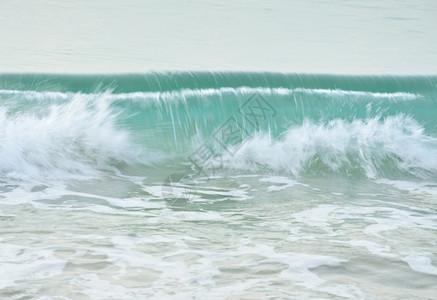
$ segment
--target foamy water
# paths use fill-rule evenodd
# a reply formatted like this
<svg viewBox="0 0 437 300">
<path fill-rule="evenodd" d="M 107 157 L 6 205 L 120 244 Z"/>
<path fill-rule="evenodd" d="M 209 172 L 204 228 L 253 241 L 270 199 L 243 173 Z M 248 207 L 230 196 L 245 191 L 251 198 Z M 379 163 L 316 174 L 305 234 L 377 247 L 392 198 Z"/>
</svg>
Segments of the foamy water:
<svg viewBox="0 0 437 300">
<path fill-rule="evenodd" d="M 40 299 L 185 299 L 189 298 L 260 299 L 264 298 L 313 299 L 433 299 L 436 290 L 437 184 L 437 141 L 435 77 L 362 77 L 256 73 L 153 73 L 144 75 L 94 76 L 30 75 L 0 75 L 0 97 L 0 298 L 13 299 L 33 298 Z"/>
</svg>

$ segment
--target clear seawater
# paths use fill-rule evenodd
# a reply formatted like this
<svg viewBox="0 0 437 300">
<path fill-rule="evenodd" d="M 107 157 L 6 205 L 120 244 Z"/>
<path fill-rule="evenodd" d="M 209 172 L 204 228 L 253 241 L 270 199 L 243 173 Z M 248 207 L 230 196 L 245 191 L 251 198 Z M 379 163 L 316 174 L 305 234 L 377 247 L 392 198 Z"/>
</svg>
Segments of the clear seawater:
<svg viewBox="0 0 437 300">
<path fill-rule="evenodd" d="M 241 1 L 219 3 L 215 1 L 110 2 L 4 1 L 0 3 L 1 36 L 0 57 L 0 299 L 436 299 L 437 281 L 437 97 L 436 54 L 436 6 L 434 2 L 389 1 L 383 2 L 334 1 L 330 2 Z"/>
</svg>

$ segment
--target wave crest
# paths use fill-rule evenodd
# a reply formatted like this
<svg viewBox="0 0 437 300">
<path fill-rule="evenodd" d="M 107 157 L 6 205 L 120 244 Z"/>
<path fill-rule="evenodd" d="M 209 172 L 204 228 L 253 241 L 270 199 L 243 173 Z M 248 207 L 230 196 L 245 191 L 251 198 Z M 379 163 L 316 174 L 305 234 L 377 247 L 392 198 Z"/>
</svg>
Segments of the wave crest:
<svg viewBox="0 0 437 300">
<path fill-rule="evenodd" d="M 76 94 L 70 102 L 24 111 L 12 111 L 1 106 L 0 111 L 0 175 L 24 180 L 33 179 L 43 179 L 71 177 L 88 177 L 96 175 L 99 168 L 107 168 L 109 160 L 127 161 L 135 159 L 136 152 L 131 144 L 127 133 L 116 127 L 115 123 L 117 116 L 109 107 L 104 94 L 92 99 Z"/>
<path fill-rule="evenodd" d="M 258 134 L 240 144 L 238 150 L 229 151 L 233 156 L 226 152 L 223 157 L 224 165 L 229 168 L 254 170 L 264 168 L 276 171 L 290 173 L 296 176 L 309 174 L 316 175 L 334 173 L 338 173 L 346 175 L 364 175 L 370 178 L 385 177 L 389 178 L 407 175 L 421 178 L 437 175 L 437 139 L 426 135 L 423 127 L 412 118 L 403 114 L 383 118 L 377 117 L 364 120 L 355 120 L 350 122 L 340 119 L 318 124 L 306 119 L 300 126 L 292 126 L 277 140 L 266 134 Z"/>
</svg>

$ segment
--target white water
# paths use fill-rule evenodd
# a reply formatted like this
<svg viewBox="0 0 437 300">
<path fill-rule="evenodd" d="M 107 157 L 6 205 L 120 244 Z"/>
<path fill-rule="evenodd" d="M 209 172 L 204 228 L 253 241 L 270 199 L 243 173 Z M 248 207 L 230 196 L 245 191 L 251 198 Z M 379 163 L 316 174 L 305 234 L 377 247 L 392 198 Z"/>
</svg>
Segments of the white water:
<svg viewBox="0 0 437 300">
<path fill-rule="evenodd" d="M 32 179 L 41 181 L 52 180 L 64 180 L 94 177 L 98 175 L 97 170 L 100 166 L 104 170 L 110 158 L 122 161 L 132 161 L 135 153 L 127 134 L 115 128 L 114 123 L 116 117 L 108 107 L 108 102 L 104 100 L 104 95 L 91 101 L 76 94 L 69 103 L 53 105 L 51 107 L 43 106 L 18 113 L 10 113 L 3 106 L 0 111 L 0 173 L 7 178 L 13 178 L 27 181 Z"/>
<path fill-rule="evenodd" d="M 249 96 L 255 94 L 260 94 L 264 96 L 275 95 L 294 95 L 298 94 L 311 95 L 318 95 L 338 97 L 351 97 L 356 99 L 363 98 L 374 98 L 375 100 L 400 101 L 415 100 L 421 98 L 422 95 L 404 92 L 383 93 L 360 91 L 350 91 L 338 89 L 334 90 L 330 89 L 278 88 L 262 88 L 264 87 L 252 88 L 243 86 L 236 88 L 229 87 L 201 89 L 183 89 L 174 91 L 154 92 L 143 92 L 121 93 L 113 94 L 109 93 L 105 94 L 105 99 L 110 100 L 136 100 L 141 101 L 146 104 L 152 100 L 159 102 L 175 100 L 184 101 L 188 97 L 197 97 L 202 98 L 210 96 L 245 95 Z M 0 90 L 0 95 L 10 97 L 19 97 L 20 99 L 37 100 L 65 100 L 70 99 L 75 94 L 69 93 L 44 91 L 18 90 Z M 95 93 L 93 94 L 81 94 L 82 97 L 91 97 L 91 99 L 97 97 L 102 94 Z"/>
<path fill-rule="evenodd" d="M 402 114 L 383 118 L 377 117 L 364 120 L 356 120 L 349 122 L 339 119 L 317 124 L 311 121 L 304 121 L 302 125 L 290 127 L 279 140 L 265 134 L 256 135 L 233 148 L 224 154 L 223 160 L 225 166 L 235 169 L 258 170 L 263 167 L 276 172 L 283 172 L 297 176 L 308 173 L 314 175 L 326 174 L 330 172 L 339 173 L 345 176 L 352 176 L 360 173 L 370 178 L 397 176 L 401 173 L 408 174 L 421 178 L 437 174 L 437 139 L 427 135 L 417 121 Z"/>
<path fill-rule="evenodd" d="M 435 205 L 437 198 L 421 190 L 407 191 L 386 185 L 362 181 L 297 180 L 279 176 L 222 176 L 196 181 L 195 196 L 187 203 L 185 198 L 162 200 L 162 183 L 146 177 L 133 176 L 116 179 L 110 176 L 76 186 L 51 185 L 47 186 L 1 184 L 0 220 L 2 231 L 0 242 L 1 257 L 0 290 L 2 297 L 13 299 L 25 296 L 105 299 L 168 298 L 176 299 L 217 297 L 258 299 L 269 296 L 283 298 L 419 298 L 430 299 L 434 297 L 437 262 L 435 256 L 437 221 Z"/>
</svg>

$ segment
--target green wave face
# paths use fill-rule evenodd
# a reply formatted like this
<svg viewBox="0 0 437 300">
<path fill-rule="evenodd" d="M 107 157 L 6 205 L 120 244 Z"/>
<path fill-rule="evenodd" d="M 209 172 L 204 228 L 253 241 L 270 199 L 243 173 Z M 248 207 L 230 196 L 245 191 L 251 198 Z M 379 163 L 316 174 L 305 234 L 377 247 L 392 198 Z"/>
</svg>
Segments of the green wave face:
<svg viewBox="0 0 437 300">
<path fill-rule="evenodd" d="M 178 164 L 202 170 L 223 169 L 288 173 L 297 176 L 323 176 L 334 173 L 346 176 L 389 177 L 435 177 L 437 173 L 437 77 L 388 77 L 309 75 L 261 73 L 156 73 L 158 74 L 89 76 L 69 75 L 0 75 L 0 171 L 4 174 L 36 174 L 63 171 L 76 174 L 97 165 L 101 168 L 124 162 L 133 165 L 153 165 L 161 167 Z"/>
</svg>

